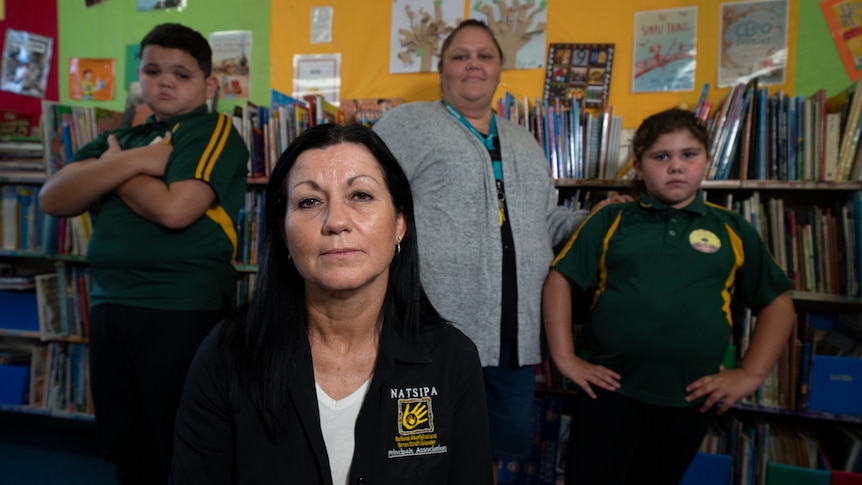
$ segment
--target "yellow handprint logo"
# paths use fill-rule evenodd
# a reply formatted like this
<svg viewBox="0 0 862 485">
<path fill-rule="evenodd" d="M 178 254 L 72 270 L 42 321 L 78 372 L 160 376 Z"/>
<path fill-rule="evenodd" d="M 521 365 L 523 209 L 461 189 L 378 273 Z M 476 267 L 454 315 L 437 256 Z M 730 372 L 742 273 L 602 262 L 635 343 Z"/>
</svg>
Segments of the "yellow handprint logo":
<svg viewBox="0 0 862 485">
<path fill-rule="evenodd" d="M 428 412 L 427 405 L 422 402 L 416 402 L 412 409 L 409 403 L 405 406 L 402 418 L 402 425 L 404 430 L 412 430 L 419 425 L 429 421 L 427 416 Z"/>
<path fill-rule="evenodd" d="M 398 400 L 398 424 L 399 434 L 403 436 L 420 434 L 434 431 L 434 414 L 432 401 L 428 396 L 423 398 L 405 399 Z"/>
</svg>

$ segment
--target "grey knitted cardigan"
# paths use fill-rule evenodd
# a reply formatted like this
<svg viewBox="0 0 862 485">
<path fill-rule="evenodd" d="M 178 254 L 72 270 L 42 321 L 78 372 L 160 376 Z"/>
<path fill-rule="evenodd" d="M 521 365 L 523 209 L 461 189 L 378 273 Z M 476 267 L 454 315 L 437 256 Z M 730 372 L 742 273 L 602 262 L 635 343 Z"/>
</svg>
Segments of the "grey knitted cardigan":
<svg viewBox="0 0 862 485">
<path fill-rule="evenodd" d="M 499 357 L 502 286 L 502 254 L 496 185 L 488 149 L 459 120 L 450 115 L 440 102 L 419 102 L 402 105 L 389 112 L 373 128 L 384 140 L 402 165 L 410 181 L 415 200 L 422 282 L 432 302 L 441 314 L 472 339 L 478 349 L 483 366 L 497 365 Z M 518 345 L 520 365 L 540 363 L 541 290 L 553 256 L 552 247 L 568 238 L 587 215 L 586 211 L 575 212 L 560 206 L 543 150 L 527 130 L 497 116 L 508 212 L 516 248 Z"/>
</svg>

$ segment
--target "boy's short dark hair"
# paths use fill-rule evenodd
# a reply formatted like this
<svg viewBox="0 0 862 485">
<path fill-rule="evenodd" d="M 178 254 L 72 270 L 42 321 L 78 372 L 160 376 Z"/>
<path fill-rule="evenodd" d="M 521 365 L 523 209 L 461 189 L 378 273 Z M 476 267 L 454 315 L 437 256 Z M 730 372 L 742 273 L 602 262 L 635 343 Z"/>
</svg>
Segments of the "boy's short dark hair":
<svg viewBox="0 0 862 485">
<path fill-rule="evenodd" d="M 178 23 L 166 23 L 155 26 L 143 39 L 140 44 L 139 59 L 147 45 L 154 45 L 166 48 L 180 49 L 195 58 L 206 77 L 210 76 L 212 68 L 212 50 L 207 40 L 197 31 Z"/>
</svg>

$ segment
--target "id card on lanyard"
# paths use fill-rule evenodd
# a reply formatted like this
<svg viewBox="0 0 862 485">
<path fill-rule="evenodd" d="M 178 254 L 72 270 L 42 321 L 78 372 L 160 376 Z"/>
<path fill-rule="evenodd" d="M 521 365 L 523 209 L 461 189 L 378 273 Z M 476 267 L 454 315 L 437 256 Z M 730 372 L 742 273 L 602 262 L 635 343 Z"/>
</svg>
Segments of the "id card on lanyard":
<svg viewBox="0 0 862 485">
<path fill-rule="evenodd" d="M 498 198 L 499 223 L 501 227 L 505 220 L 505 195 L 503 181 L 503 176 L 500 150 L 495 149 L 495 138 L 497 138 L 497 129 L 495 117 L 492 113 L 488 135 L 483 135 L 459 112 L 447 102 L 444 99 L 442 102 L 452 116 L 459 120 L 467 129 L 479 139 L 488 150 L 491 156 Z"/>
</svg>

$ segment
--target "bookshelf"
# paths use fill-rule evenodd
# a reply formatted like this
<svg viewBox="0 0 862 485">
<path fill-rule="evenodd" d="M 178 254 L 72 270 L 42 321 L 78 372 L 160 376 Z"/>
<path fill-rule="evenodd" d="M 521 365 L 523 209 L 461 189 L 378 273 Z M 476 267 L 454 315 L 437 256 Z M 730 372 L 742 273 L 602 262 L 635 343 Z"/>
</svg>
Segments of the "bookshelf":
<svg viewBox="0 0 862 485">
<path fill-rule="evenodd" d="M 795 263 L 802 267 L 801 256 L 794 256 L 790 248 L 795 245 L 802 252 L 801 236 L 792 237 L 791 233 L 801 233 L 798 219 L 795 232 L 791 228 L 791 213 L 820 213 L 804 222 L 823 227 L 820 237 L 812 230 L 813 287 L 805 287 L 805 278 L 795 278 L 797 286 L 791 292 L 799 320 L 796 331 L 773 370 L 756 394 L 739 402 L 726 415 L 719 417 L 701 449 L 706 456 L 699 455 L 691 467 L 710 466 L 711 476 L 727 473 L 737 483 L 789 483 L 776 480 L 780 477 L 851 477 L 849 483 L 857 483 L 862 470 L 853 469 L 845 457 L 846 448 L 831 446 L 833 436 L 849 433 L 862 440 L 862 407 L 842 403 L 862 403 L 862 357 L 819 355 L 809 329 L 817 327 L 820 339 L 837 327 L 835 321 L 845 317 L 856 330 L 856 339 L 862 334 L 862 293 L 859 288 L 861 243 L 858 198 L 862 190 L 862 181 L 789 180 L 705 180 L 702 186 L 708 200 L 735 210 L 740 210 L 741 202 L 755 198 L 761 220 L 749 220 L 759 229 L 770 250 L 791 275 Z M 589 207 L 589 200 L 600 200 L 612 192 L 629 193 L 630 182 L 626 180 L 569 179 L 555 180 L 560 203 L 576 207 Z M 537 395 L 554 394 L 568 400 L 579 391 L 559 376 L 553 376 L 552 363 L 537 371 L 547 383 L 537 385 Z M 806 464 L 777 452 L 779 439 L 790 434 L 795 441 L 821 451 L 821 460 Z M 823 282 L 830 276 L 818 271 L 825 265 L 846 267 L 842 273 L 831 278 L 844 278 L 845 284 Z M 837 216 L 843 208 L 850 211 L 851 221 L 843 224 Z M 730 458 L 727 462 L 719 460 L 706 465 L 715 452 Z M 734 321 L 734 327 L 750 328 L 751 324 Z M 770 209 L 778 199 L 784 203 L 780 210 Z M 735 344 L 739 349 L 741 336 L 736 332 Z M 776 232 L 787 236 L 783 241 L 776 237 Z M 733 359 L 738 361 L 743 353 L 737 352 Z"/>
<path fill-rule="evenodd" d="M 719 452 L 731 456 L 736 483 L 779 483 L 771 480 L 783 473 L 796 474 L 797 462 L 774 455 L 776 447 L 768 445 L 774 434 L 793 434 L 799 443 L 810 441 L 808 435 L 830 434 L 836 429 L 851 429 L 861 441 L 862 406 L 854 404 L 862 401 L 862 291 L 859 284 L 862 273 L 862 156 L 858 140 L 862 125 L 862 82 L 856 82 L 829 98 L 822 89 L 809 96 L 792 96 L 751 83 L 735 86 L 711 113 L 700 113 L 710 135 L 709 152 L 718 165 L 708 171 L 702 187 L 707 200 L 742 214 L 760 233 L 777 262 L 796 282 L 791 294 L 798 317 L 796 331 L 770 374 L 756 393 L 738 403 L 718 431 L 724 442 Z M 548 157 L 552 174 L 578 173 L 577 167 L 608 163 L 623 168 L 615 176 L 625 178 L 633 176 L 627 159 L 607 159 L 600 153 L 587 153 L 583 146 L 591 134 L 572 120 L 560 130 L 564 140 L 549 147 L 548 151 L 577 147 L 583 151 Z M 589 209 L 593 203 L 612 193 L 630 193 L 630 179 L 603 179 L 574 176 L 555 179 L 560 203 L 569 207 Z M 738 363 L 754 321 L 744 311 L 734 322 L 734 352 L 729 361 Z M 575 392 L 546 365 L 537 392 L 569 396 Z M 841 476 L 842 456 L 828 458 L 808 464 L 828 477 L 834 462 L 839 464 L 832 477 Z M 541 145 L 546 142 L 540 131 L 550 129 L 550 124 L 528 120 L 524 126 L 541 128 L 533 133 Z M 769 423 L 794 429 L 771 432 Z M 857 483 L 862 470 L 856 469 L 854 477 Z"/>
<path fill-rule="evenodd" d="M 0 316 L 0 353 L 7 356 L 0 365 L 0 385 L 4 390 L 0 399 L 0 410 L 87 420 L 93 420 L 88 384 L 86 317 L 86 296 L 89 280 L 84 257 L 73 254 L 59 254 L 55 230 L 59 229 L 59 221 L 44 214 L 38 209 L 38 190 L 45 178 L 45 170 L 23 174 L 6 171 L 0 160 L 0 184 L 3 234 L 0 262 L 5 272 L 0 277 L 0 297 L 4 310 Z M 49 327 L 48 321 L 57 324 Z"/>
<path fill-rule="evenodd" d="M 87 419 L 93 420 L 92 404 L 89 399 L 87 349 L 88 340 L 87 313 L 89 278 L 86 251 L 89 235 L 82 224 L 71 224 L 72 218 L 55 218 L 42 213 L 38 207 L 38 191 L 48 176 L 67 163 L 76 151 L 104 131 L 121 126 L 123 113 L 92 107 L 68 106 L 53 102 L 43 102 L 42 136 L 28 139 L 32 152 L 26 157 L 34 162 L 33 170 L 20 170 L 20 163 L 4 163 L 5 159 L 0 159 L 0 194 L 6 195 L 0 202 L 7 213 L 0 212 L 8 233 L 0 232 L 0 268 L 7 268 L 11 276 L 28 278 L 29 286 L 15 291 L 0 289 L 0 296 L 31 308 L 25 325 L 11 324 L 5 316 L 9 312 L 0 312 L 0 352 L 5 348 L 25 351 L 30 356 L 24 361 L 5 364 L 27 366 L 28 370 L 14 369 L 15 388 L 8 399 L 0 393 L 0 411 L 4 411 Z M 232 121 L 245 140 L 250 152 L 248 186 L 245 203 L 237 223 L 238 248 L 234 266 L 238 273 L 237 303 L 247 302 L 254 286 L 262 229 L 263 203 L 269 170 L 289 142 L 316 119 L 331 121 L 322 111 L 312 113 L 311 107 L 325 109 L 319 99 L 297 100 L 275 93 L 272 109 L 249 103 L 233 108 Z M 54 285 L 58 297 L 51 306 L 59 327 L 51 332 L 38 310 L 49 291 L 36 284 L 42 275 L 53 275 L 54 281 L 68 283 Z M 10 384 L 3 372 L 4 363 L 0 360 L 0 384 Z M 10 151 L 0 145 L 0 156 Z M 27 203 L 22 205 L 23 193 L 28 194 Z M 374 109 L 381 109 L 375 98 Z"/>
</svg>

